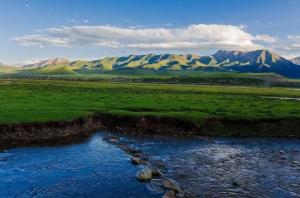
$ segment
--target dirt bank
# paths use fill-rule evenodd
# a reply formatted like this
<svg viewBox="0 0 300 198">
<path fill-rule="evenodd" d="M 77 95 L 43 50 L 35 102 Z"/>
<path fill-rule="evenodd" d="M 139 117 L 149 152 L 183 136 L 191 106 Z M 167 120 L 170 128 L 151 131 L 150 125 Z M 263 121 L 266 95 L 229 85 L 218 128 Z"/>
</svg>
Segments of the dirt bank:
<svg viewBox="0 0 300 198">
<path fill-rule="evenodd" d="M 300 137 L 300 119 L 261 119 L 253 120 L 216 118 L 204 119 L 200 124 L 173 118 L 146 116 L 138 117 L 122 116 L 103 114 L 95 114 L 88 117 L 65 122 L 26 123 L 18 124 L 0 124 L 0 149 L 4 149 L 13 147 L 33 145 L 43 145 L 60 144 L 79 141 L 87 137 L 92 133 L 98 130 L 106 130 L 117 131 L 128 134 L 154 134 L 167 135 L 190 136 L 194 135 L 199 136 L 228 136 L 251 137 Z"/>
</svg>

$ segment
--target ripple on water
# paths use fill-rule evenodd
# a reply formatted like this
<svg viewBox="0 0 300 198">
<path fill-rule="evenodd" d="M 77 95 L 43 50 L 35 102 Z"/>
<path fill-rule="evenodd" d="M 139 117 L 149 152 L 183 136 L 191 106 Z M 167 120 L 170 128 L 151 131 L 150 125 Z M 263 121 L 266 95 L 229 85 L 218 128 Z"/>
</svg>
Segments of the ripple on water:
<svg viewBox="0 0 300 198">
<path fill-rule="evenodd" d="M 198 139 L 154 138 L 156 137 L 138 138 L 122 136 L 122 140 L 150 155 L 154 159 L 163 160 L 167 167 L 166 173 L 168 177 L 175 179 L 185 191 L 192 192 L 197 196 L 214 197 L 300 197 L 300 140 L 269 138 L 265 139 L 261 138 L 240 139 L 236 138 L 219 138 L 206 141 Z M 164 190 L 159 185 L 161 181 L 155 180 L 147 184 L 136 181 L 135 175 L 139 168 L 131 165 L 129 157 L 120 149 L 113 145 L 107 143 L 102 140 L 102 135 L 97 134 L 88 141 L 81 144 L 56 147 L 32 148 L 23 148 L 10 150 L 0 153 L 0 197 L 126 197 L 160 197 Z"/>
<path fill-rule="evenodd" d="M 182 140 L 174 139 L 163 139 L 147 138 L 137 141 L 136 145 L 151 154 L 165 159 L 165 163 L 167 164 L 169 177 L 176 179 L 185 190 L 192 191 L 198 196 L 213 197 L 227 197 L 229 196 L 238 197 L 300 197 L 300 157 L 300 140 L 268 138 L 245 138 L 241 139 L 235 138 L 218 138 L 213 141 L 205 141 L 189 139 Z M 157 142 L 157 144 L 152 144 L 152 148 L 148 148 L 144 142 Z"/>
<path fill-rule="evenodd" d="M 88 141 L 81 144 L 55 147 L 47 147 L 25 148 L 12 149 L 5 153 L 0 153 L 0 158 L 6 157 L 8 160 L 0 160 L 0 197 L 96 197 L 156 197 L 161 194 L 147 190 L 147 186 L 137 181 L 134 175 L 139 168 L 132 166 L 129 162 L 129 157 L 123 153 L 120 149 L 103 141 L 102 135 L 97 134 Z"/>
</svg>

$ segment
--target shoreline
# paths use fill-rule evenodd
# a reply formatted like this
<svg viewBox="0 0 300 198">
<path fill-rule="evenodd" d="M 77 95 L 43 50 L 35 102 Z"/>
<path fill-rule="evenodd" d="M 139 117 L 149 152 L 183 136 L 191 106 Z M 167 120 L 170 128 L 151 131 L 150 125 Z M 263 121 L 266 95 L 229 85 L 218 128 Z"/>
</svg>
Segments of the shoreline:
<svg viewBox="0 0 300 198">
<path fill-rule="evenodd" d="M 125 134 L 140 135 L 146 134 L 178 136 L 203 136 L 258 137 L 273 137 L 296 138 L 300 138 L 300 118 L 270 119 L 258 119 L 254 120 L 221 118 L 207 118 L 198 123 L 169 117 L 142 116 L 136 117 L 96 113 L 87 117 L 80 118 L 69 121 L 57 121 L 30 123 L 8 124 L 0 124 L 0 150 L 11 148 L 26 146 L 54 145 L 81 142 L 95 132 L 101 130 L 117 131 Z"/>
</svg>

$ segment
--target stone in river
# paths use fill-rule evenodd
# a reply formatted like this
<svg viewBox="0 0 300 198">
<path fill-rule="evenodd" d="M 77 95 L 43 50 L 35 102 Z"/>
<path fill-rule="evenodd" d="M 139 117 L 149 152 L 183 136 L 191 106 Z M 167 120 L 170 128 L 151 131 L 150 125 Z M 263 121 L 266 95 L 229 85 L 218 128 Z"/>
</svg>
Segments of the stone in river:
<svg viewBox="0 0 300 198">
<path fill-rule="evenodd" d="M 164 194 L 162 198 L 176 198 L 176 195 L 174 191 L 173 190 L 169 190 L 171 191 L 168 191 Z"/>
<path fill-rule="evenodd" d="M 161 160 L 151 160 L 151 162 L 150 160 L 151 164 L 159 168 L 165 168 L 165 163 Z"/>
<path fill-rule="evenodd" d="M 122 150 L 131 155 L 134 155 L 138 153 L 140 153 L 142 152 L 125 144 L 120 144 L 119 146 Z"/>
<path fill-rule="evenodd" d="M 142 160 L 141 159 L 136 157 L 132 157 L 131 159 L 131 163 L 135 165 L 141 165 L 142 164 Z"/>
<path fill-rule="evenodd" d="M 152 176 L 157 177 L 162 176 L 162 173 L 160 169 L 156 167 L 153 167 L 151 168 L 152 172 Z"/>
<path fill-rule="evenodd" d="M 138 180 L 143 181 L 150 181 L 152 178 L 152 170 L 150 168 L 146 167 L 144 168 L 138 172 L 136 176 L 138 179 Z"/>
<path fill-rule="evenodd" d="M 168 189 L 175 191 L 176 193 L 180 192 L 181 189 L 180 188 L 176 181 L 175 181 L 171 179 L 167 179 L 163 180 L 163 186 Z"/>
<path fill-rule="evenodd" d="M 120 140 L 116 137 L 111 137 L 107 138 L 107 141 L 110 143 L 118 143 L 119 141 Z"/>
<path fill-rule="evenodd" d="M 235 187 L 240 187 L 240 184 L 238 182 L 234 182 L 231 184 Z"/>
</svg>

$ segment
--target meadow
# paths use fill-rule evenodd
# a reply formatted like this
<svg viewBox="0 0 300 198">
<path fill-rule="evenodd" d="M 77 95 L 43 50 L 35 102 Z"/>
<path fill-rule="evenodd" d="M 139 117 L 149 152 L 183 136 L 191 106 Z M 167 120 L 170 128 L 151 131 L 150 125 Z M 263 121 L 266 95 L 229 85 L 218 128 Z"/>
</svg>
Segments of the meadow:
<svg viewBox="0 0 300 198">
<path fill-rule="evenodd" d="M 217 117 L 237 119 L 290 118 L 300 118 L 300 101 L 295 99 L 280 99 L 275 97 L 300 98 L 300 90 L 291 88 L 280 88 L 241 86 L 188 85 L 176 84 L 132 83 L 122 83 L 60 80 L 2 79 L 0 82 L 0 123 L 22 123 L 29 122 L 64 121 L 86 116 L 95 112 L 123 115 L 134 116 L 148 115 L 174 117 L 197 122 L 205 118 Z"/>
<path fill-rule="evenodd" d="M 61 80 L 86 81 L 125 83 L 148 83 L 171 84 L 187 84 L 210 85 L 255 86 L 291 87 L 300 88 L 300 79 L 291 79 L 272 73 L 249 73 L 219 72 L 175 71 L 153 71 L 134 69 L 127 69 L 125 70 L 110 71 L 99 73 L 92 73 L 70 74 L 49 75 L 17 73 L 0 73 L 0 79 L 20 79 Z"/>
</svg>

